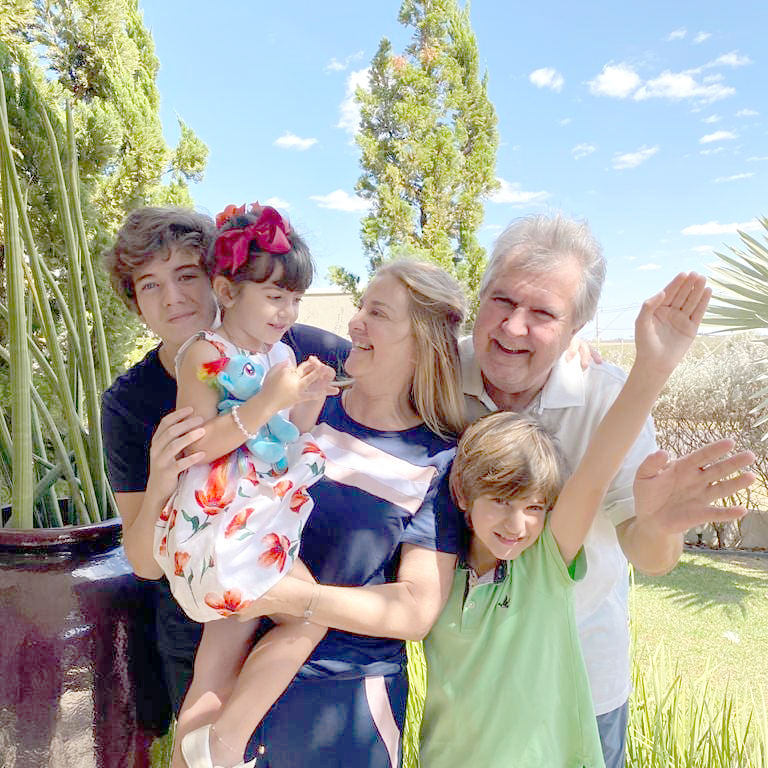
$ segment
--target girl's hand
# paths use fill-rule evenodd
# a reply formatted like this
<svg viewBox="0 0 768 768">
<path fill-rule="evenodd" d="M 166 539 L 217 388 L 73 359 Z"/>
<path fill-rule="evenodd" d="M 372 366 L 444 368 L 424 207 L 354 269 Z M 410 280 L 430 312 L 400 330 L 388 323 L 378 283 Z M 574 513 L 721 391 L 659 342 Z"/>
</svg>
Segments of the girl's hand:
<svg viewBox="0 0 768 768">
<path fill-rule="evenodd" d="M 695 273 L 681 273 L 675 277 L 663 291 L 644 302 L 635 324 L 636 360 L 642 363 L 642 367 L 651 368 L 668 375 L 682 358 L 692 343 L 711 296 L 711 289 L 707 288 L 705 278 Z"/>
<path fill-rule="evenodd" d="M 271 368 L 264 379 L 261 392 L 276 405 L 275 411 L 290 408 L 299 403 L 320 399 L 338 393 L 338 388 L 332 386 L 330 382 L 334 379 L 335 373 L 333 369 L 322 363 L 316 357 L 312 356 L 296 367 L 287 362 L 280 363 Z"/>
<path fill-rule="evenodd" d="M 307 376 L 313 371 L 317 378 L 310 383 L 305 391 L 305 397 L 303 401 L 297 403 L 291 410 L 291 421 L 303 432 L 309 432 L 315 425 L 327 396 L 337 394 L 340 389 L 332 384 L 335 377 L 334 369 L 320 362 L 315 356 L 311 356 L 298 367 L 304 370 Z"/>
<path fill-rule="evenodd" d="M 206 457 L 202 451 L 184 455 L 185 449 L 205 435 L 202 417 L 194 415 L 193 407 L 185 407 L 169 413 L 160 421 L 151 441 L 149 455 L 149 475 L 146 493 L 151 493 L 160 504 L 165 504 L 175 490 L 179 474 L 190 467 L 203 461 Z"/>
<path fill-rule="evenodd" d="M 334 369 L 323 363 L 316 356 L 311 355 L 297 367 L 303 369 L 306 375 L 312 374 L 314 377 L 308 384 L 305 394 L 304 400 L 323 400 L 328 396 L 338 394 L 339 389 L 331 383 L 335 380 L 335 373 Z"/>
</svg>

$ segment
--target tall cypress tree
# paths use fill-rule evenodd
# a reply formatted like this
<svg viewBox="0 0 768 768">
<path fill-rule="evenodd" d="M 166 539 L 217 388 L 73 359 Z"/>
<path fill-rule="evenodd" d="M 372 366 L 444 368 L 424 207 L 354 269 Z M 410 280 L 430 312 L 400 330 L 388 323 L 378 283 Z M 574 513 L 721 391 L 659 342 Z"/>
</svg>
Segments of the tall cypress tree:
<svg viewBox="0 0 768 768">
<path fill-rule="evenodd" d="M 395 54 L 388 39 L 383 39 L 371 64 L 369 89 L 358 89 L 357 99 L 361 109 L 361 126 L 357 137 L 363 171 L 356 187 L 358 194 L 371 202 L 371 210 L 362 223 L 362 240 L 371 273 L 383 260 L 404 252 L 430 259 L 458 277 L 474 297 L 484 266 L 484 253 L 475 236 L 483 215 L 482 200 L 499 186 L 495 176 L 495 156 L 498 143 L 497 118 L 487 93 L 487 72 L 480 77 L 477 42 L 470 24 L 469 5 L 460 10 L 456 0 L 404 0 L 399 13 L 400 23 L 413 29 L 411 41 L 403 53 Z M 332 280 L 354 290 L 358 279 L 343 268 L 332 269 Z"/>
<path fill-rule="evenodd" d="M 63 107 L 67 102 L 72 110 L 76 133 L 82 204 L 92 256 L 95 260 L 127 212 L 138 205 L 170 203 L 192 205 L 188 182 L 200 179 L 207 159 L 207 147 L 181 120 L 178 146 L 169 148 L 163 136 L 156 79 L 159 65 L 150 33 L 143 23 L 137 0 L 0 0 L 0 76 L 4 77 L 13 144 L 18 148 L 18 163 L 26 188 L 30 217 L 41 240 L 38 245 L 52 269 L 56 269 L 62 238 L 57 212 L 48 144 L 29 82 L 36 83 L 36 92 L 43 94 L 62 152 L 66 151 L 63 126 Z M 113 360 L 119 366 L 132 345 L 137 324 L 115 296 L 102 272 L 96 271 Z"/>
<path fill-rule="evenodd" d="M 81 177 L 90 186 L 101 221 L 111 226 L 119 223 L 127 210 L 139 204 L 171 200 L 191 204 L 186 182 L 200 177 L 207 158 L 207 147 L 182 123 L 178 147 L 169 148 L 163 137 L 159 113 L 160 101 L 156 80 L 159 65 L 150 33 L 143 24 L 137 0 L 59 0 L 55 4 L 36 1 L 37 12 L 35 42 L 38 56 L 49 67 L 52 101 L 66 99 L 72 104 L 76 121 Z"/>
</svg>

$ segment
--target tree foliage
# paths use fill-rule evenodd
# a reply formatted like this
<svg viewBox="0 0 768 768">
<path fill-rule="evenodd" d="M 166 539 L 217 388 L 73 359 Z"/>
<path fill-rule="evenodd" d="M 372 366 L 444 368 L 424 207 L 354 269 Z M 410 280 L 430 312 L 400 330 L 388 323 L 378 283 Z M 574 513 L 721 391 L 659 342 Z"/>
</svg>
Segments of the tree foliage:
<svg viewBox="0 0 768 768">
<path fill-rule="evenodd" d="M 363 219 L 361 237 L 371 273 L 387 258 L 404 253 L 430 259 L 458 277 L 473 296 L 484 267 L 484 252 L 475 238 L 483 216 L 482 199 L 496 189 L 495 156 L 498 142 L 496 113 L 487 95 L 487 74 L 480 75 L 477 43 L 471 28 L 468 6 L 460 10 L 456 0 L 404 0 L 399 13 L 399 22 L 413 30 L 411 42 L 402 53 L 394 53 L 389 40 L 383 38 L 370 67 L 370 89 L 359 88 L 356 97 L 361 109 L 360 131 L 357 136 L 363 171 L 356 188 L 359 195 L 371 203 L 370 213 Z M 342 268 L 332 270 L 333 281 L 354 290 L 358 279 Z"/>
<path fill-rule="evenodd" d="M 187 183 L 201 179 L 207 157 L 207 148 L 181 120 L 178 146 L 170 148 L 163 138 L 156 82 L 158 63 L 151 37 L 144 25 L 136 0 L 0 0 L 0 67 L 5 84 L 12 142 L 17 152 L 17 165 L 26 191 L 30 220 L 41 238 L 39 246 L 52 270 L 61 266 L 63 234 L 54 194 L 55 182 L 47 143 L 38 115 L 35 92 L 41 95 L 51 117 L 58 144 L 66 152 L 63 110 L 69 103 L 74 119 L 79 171 L 79 192 L 92 255 L 96 259 L 127 212 L 140 205 L 170 203 L 192 205 Z M 136 325 L 110 289 L 102 272 L 100 293 L 114 362 L 122 363 Z"/>
</svg>

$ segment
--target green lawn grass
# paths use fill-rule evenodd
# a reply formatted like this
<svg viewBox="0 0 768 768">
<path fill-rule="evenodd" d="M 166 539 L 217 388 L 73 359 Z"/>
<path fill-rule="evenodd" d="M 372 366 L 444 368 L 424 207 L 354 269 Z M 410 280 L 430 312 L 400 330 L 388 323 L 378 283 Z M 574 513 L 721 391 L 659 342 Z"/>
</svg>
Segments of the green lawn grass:
<svg viewBox="0 0 768 768">
<path fill-rule="evenodd" d="M 692 682 L 709 670 L 709 689 L 712 695 L 722 695 L 726 690 L 747 707 L 754 699 L 761 702 L 761 691 L 768 699 L 768 558 L 752 554 L 699 550 L 684 553 L 677 567 L 669 574 L 656 578 L 638 575 L 630 598 L 636 662 L 641 669 L 647 668 L 660 644 L 665 649 L 683 679 Z"/>
</svg>

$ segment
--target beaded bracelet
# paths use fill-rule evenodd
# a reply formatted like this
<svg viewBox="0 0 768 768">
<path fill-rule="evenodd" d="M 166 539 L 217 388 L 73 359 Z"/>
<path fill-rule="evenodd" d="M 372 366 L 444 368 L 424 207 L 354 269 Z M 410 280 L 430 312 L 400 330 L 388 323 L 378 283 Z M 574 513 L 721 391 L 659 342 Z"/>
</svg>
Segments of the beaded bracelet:
<svg viewBox="0 0 768 768">
<path fill-rule="evenodd" d="M 242 433 L 248 440 L 257 439 L 258 435 L 257 434 L 249 433 L 243 424 L 239 416 L 239 406 L 235 404 L 230 411 L 234 422 L 239 429 Z"/>
</svg>

